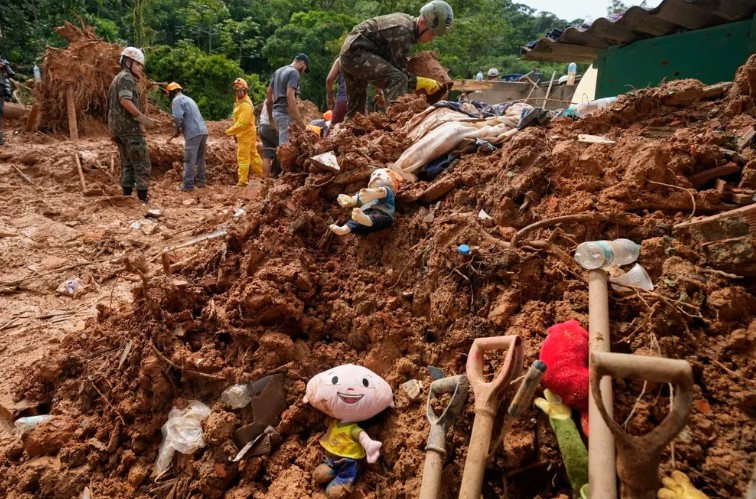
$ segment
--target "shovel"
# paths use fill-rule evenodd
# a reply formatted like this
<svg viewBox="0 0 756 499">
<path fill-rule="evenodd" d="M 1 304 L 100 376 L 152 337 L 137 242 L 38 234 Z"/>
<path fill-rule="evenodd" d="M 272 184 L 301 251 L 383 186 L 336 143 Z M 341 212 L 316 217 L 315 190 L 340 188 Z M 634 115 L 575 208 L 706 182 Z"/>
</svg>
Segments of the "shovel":
<svg viewBox="0 0 756 499">
<path fill-rule="evenodd" d="M 430 386 L 427 404 L 427 417 L 431 427 L 426 447 L 427 451 L 419 499 L 437 499 L 439 495 L 442 467 L 447 454 L 446 449 L 446 431 L 453 423 L 460 414 L 466 402 L 469 389 L 469 384 L 465 375 L 457 375 L 433 381 Z M 445 393 L 452 393 L 451 399 L 441 415 L 437 416 L 431 403 Z"/>
<path fill-rule="evenodd" d="M 523 368 L 523 352 L 520 336 L 504 336 L 475 339 L 470 349 L 466 366 L 466 374 L 475 396 L 475 417 L 459 495 L 459 499 L 479 499 L 483 480 L 495 415 L 510 382 Z M 491 382 L 485 382 L 483 375 L 483 355 L 486 351 L 508 349 L 502 367 Z"/>
<path fill-rule="evenodd" d="M 686 361 L 655 357 L 613 353 L 592 353 L 591 358 L 591 388 L 598 410 L 614 437 L 617 453 L 617 470 L 621 483 L 621 497 L 631 499 L 655 499 L 661 484 L 658 473 L 662 449 L 684 428 L 692 403 L 693 374 L 691 366 Z M 665 418 L 655 429 L 643 436 L 628 435 L 608 414 L 601 396 L 600 380 L 606 376 L 611 376 L 615 378 L 634 378 L 659 383 L 669 383 L 675 386 L 673 407 Z"/>
</svg>

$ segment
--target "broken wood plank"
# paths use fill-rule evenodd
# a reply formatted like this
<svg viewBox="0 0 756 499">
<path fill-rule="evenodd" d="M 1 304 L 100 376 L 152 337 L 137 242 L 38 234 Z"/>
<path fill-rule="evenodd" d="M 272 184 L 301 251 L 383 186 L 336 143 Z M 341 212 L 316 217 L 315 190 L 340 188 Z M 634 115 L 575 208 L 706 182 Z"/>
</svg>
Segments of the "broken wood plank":
<svg viewBox="0 0 756 499">
<path fill-rule="evenodd" d="M 702 186 L 713 179 L 740 172 L 741 170 L 737 164 L 733 162 L 729 162 L 729 163 L 705 170 L 689 176 L 688 179 L 694 187 L 698 188 Z"/>
<path fill-rule="evenodd" d="M 69 124 L 69 136 L 72 141 L 77 142 L 79 137 L 78 136 L 78 129 L 76 117 L 76 112 L 74 96 L 73 86 L 69 85 L 66 90 L 67 115 Z"/>
<path fill-rule="evenodd" d="M 742 132 L 743 133 L 738 134 L 738 137 L 736 146 L 738 151 L 742 150 L 749 144 L 756 134 L 756 130 L 752 125 Z"/>
<path fill-rule="evenodd" d="M 520 91 L 524 94 L 527 89 L 531 87 L 531 84 L 527 82 L 514 82 L 494 80 L 486 80 L 480 81 L 463 79 L 465 80 L 455 80 L 453 83 L 453 89 L 466 92 L 467 91 L 506 90 L 511 90 Z"/>
<path fill-rule="evenodd" d="M 83 172 L 83 171 L 79 157 L 78 152 L 77 150 L 74 154 L 74 156 L 79 176 L 83 193 L 87 191 L 85 178 Z"/>
<path fill-rule="evenodd" d="M 129 340 L 129 341 L 123 351 L 121 356 L 119 360 L 118 369 L 120 371 L 122 367 L 129 355 L 133 346 L 133 340 Z"/>
<path fill-rule="evenodd" d="M 740 219 L 749 225 L 749 232 L 752 234 L 756 233 L 756 203 L 750 205 L 714 215 L 705 217 L 701 217 L 688 221 L 673 226 L 673 232 L 683 231 L 714 222 L 727 221 L 731 219 Z"/>
<path fill-rule="evenodd" d="M 641 132 L 641 135 L 648 138 L 663 138 L 670 137 L 674 135 L 677 129 L 673 127 L 659 126 L 650 126 L 645 128 L 645 130 Z"/>
</svg>

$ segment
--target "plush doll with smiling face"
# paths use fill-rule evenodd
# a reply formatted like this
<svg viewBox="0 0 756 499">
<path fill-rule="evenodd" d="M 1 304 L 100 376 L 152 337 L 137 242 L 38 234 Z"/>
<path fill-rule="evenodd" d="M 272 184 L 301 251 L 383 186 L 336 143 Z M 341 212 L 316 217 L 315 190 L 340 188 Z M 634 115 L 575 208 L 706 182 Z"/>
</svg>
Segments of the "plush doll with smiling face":
<svg viewBox="0 0 756 499">
<path fill-rule="evenodd" d="M 328 430 L 320 442 L 326 453 L 323 464 L 319 465 L 313 472 L 313 479 L 320 484 L 326 484 L 326 494 L 329 499 L 339 499 L 347 497 L 352 491 L 358 472 L 358 460 L 366 457 L 369 464 L 378 460 L 382 442 L 372 439 L 356 423 L 366 420 L 393 406 L 393 398 L 391 388 L 385 380 L 365 367 L 349 364 L 340 366 L 318 374 L 308 382 L 304 401 L 332 418 L 329 422 Z"/>
</svg>

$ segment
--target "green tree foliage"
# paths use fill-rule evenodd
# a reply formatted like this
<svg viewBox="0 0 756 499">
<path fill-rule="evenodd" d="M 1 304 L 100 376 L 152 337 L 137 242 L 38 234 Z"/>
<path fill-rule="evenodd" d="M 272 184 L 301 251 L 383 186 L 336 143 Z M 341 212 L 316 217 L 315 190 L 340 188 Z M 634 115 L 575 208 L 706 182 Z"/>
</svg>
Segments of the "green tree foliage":
<svg viewBox="0 0 756 499">
<path fill-rule="evenodd" d="M 207 117 L 225 116 L 232 107 L 227 85 L 237 76 L 246 75 L 255 85 L 254 94 L 258 102 L 274 70 L 291 62 L 297 53 L 306 52 L 312 60 L 312 72 L 302 77 L 301 96 L 323 106 L 325 102 L 325 78 L 346 34 L 361 20 L 378 15 L 401 11 L 417 16 L 424 0 L 13 0 L 13 8 L 0 8 L 0 28 L 5 36 L 0 42 L 0 51 L 17 66 L 29 68 L 41 59 L 46 45 L 65 46 L 65 41 L 52 30 L 67 20 L 77 23 L 79 18 L 94 26 L 98 34 L 110 42 L 145 47 L 148 55 L 148 75 L 158 81 L 179 81 L 196 100 Z M 454 77 L 467 78 L 495 66 L 502 74 L 526 72 L 538 66 L 548 79 L 555 70 L 559 76 L 565 72 L 566 64 L 528 62 L 519 59 L 519 48 L 553 28 L 569 24 L 549 13 L 535 13 L 534 9 L 510 0 L 449 0 L 455 12 L 454 28 L 449 35 L 426 45 L 416 45 L 415 50 L 434 50 Z M 627 7 L 618 0 L 612 0 L 611 13 Z"/>
<path fill-rule="evenodd" d="M 262 84 L 257 75 L 245 75 L 237 63 L 220 54 L 208 55 L 189 42 L 181 41 L 174 47 L 163 45 L 153 47 L 148 51 L 146 69 L 148 75 L 152 80 L 166 83 L 175 81 L 181 84 L 186 94 L 196 101 L 205 119 L 217 120 L 228 117 L 232 112 L 234 97 L 232 86 L 234 80 L 239 77 L 245 78 L 250 86 L 250 95 L 256 104 L 264 98 L 266 85 Z M 169 101 L 163 94 L 156 95 L 165 109 L 170 109 Z"/>
<path fill-rule="evenodd" d="M 311 62 L 310 68 L 311 72 L 304 75 L 301 81 L 300 90 L 302 97 L 312 101 L 322 107 L 325 103 L 325 93 L 324 82 L 333 62 L 338 55 L 340 47 L 326 42 L 341 39 L 356 24 L 356 20 L 345 14 L 338 14 L 331 11 L 311 11 L 295 13 L 288 24 L 278 29 L 267 41 L 262 52 L 274 69 L 289 64 L 298 53 L 303 52 L 307 54 Z"/>
</svg>

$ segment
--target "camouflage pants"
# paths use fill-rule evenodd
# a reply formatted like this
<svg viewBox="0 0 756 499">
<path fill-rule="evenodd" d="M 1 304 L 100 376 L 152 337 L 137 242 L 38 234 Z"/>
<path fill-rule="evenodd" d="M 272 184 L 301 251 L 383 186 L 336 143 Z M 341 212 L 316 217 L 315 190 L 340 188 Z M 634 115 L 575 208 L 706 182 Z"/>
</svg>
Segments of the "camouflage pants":
<svg viewBox="0 0 756 499">
<path fill-rule="evenodd" d="M 2 126 L 3 126 L 4 104 L 4 96 L 0 94 L 0 145 L 3 145 L 4 143 Z"/>
<path fill-rule="evenodd" d="M 147 190 L 149 185 L 151 168 L 150 160 L 145 137 L 140 135 L 128 136 L 116 137 L 121 161 L 121 185 L 125 188 L 131 188 L 136 187 L 137 190 Z"/>
<path fill-rule="evenodd" d="M 406 74 L 378 55 L 360 50 L 353 50 L 340 55 L 340 64 L 346 85 L 347 101 L 348 108 L 347 117 L 353 117 L 358 113 L 364 114 L 367 101 L 367 88 L 368 82 L 384 90 L 387 103 L 393 102 L 410 91 L 409 86 L 409 80 Z"/>
</svg>

